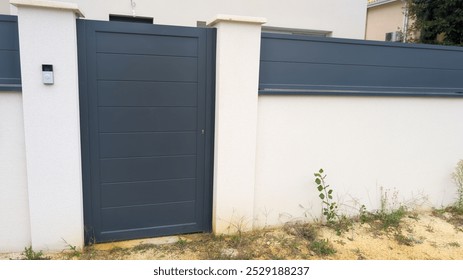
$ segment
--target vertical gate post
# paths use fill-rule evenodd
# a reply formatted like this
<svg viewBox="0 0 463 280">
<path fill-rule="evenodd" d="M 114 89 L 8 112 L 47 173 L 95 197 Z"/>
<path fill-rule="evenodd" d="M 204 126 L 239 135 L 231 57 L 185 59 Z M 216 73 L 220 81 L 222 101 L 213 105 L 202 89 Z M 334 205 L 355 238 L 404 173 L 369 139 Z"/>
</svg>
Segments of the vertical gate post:
<svg viewBox="0 0 463 280">
<path fill-rule="evenodd" d="M 217 233 L 225 233 L 231 231 L 251 229 L 253 223 L 255 176 L 256 137 L 257 123 L 257 107 L 260 52 L 261 30 L 261 25 L 267 21 L 263 18 L 219 15 L 208 25 L 217 28 L 216 85 L 216 99 L 214 163 L 213 218 L 213 230 Z"/>
<path fill-rule="evenodd" d="M 83 246 L 84 241 L 80 139 L 76 29 L 76 14 L 81 15 L 76 4 L 50 1 L 11 0 L 10 3 L 18 7 L 18 16 L 21 68 L 27 175 L 31 230 L 31 243 L 34 249 L 59 250 L 66 247 L 66 243 L 79 247 Z M 43 68 L 44 64 L 53 66 L 54 84 L 47 84 L 42 70 L 52 70 L 48 67 Z"/>
</svg>

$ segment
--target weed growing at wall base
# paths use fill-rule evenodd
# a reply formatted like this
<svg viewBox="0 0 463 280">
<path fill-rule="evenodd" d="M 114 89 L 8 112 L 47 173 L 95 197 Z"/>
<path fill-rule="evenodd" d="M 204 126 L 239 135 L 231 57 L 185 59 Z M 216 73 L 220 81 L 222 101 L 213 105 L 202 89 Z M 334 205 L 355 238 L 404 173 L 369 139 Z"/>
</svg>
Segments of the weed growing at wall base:
<svg viewBox="0 0 463 280">
<path fill-rule="evenodd" d="M 331 189 L 329 185 L 327 185 L 325 181 L 326 175 L 323 174 L 325 170 L 320 169 L 318 173 L 314 173 L 316 186 L 319 193 L 319 197 L 322 201 L 322 212 L 326 219 L 327 223 L 333 223 L 337 220 L 338 216 L 337 210 L 338 208 L 337 204 L 333 200 L 333 189 Z"/>
<path fill-rule="evenodd" d="M 319 256 L 323 256 L 332 255 L 336 253 L 336 251 L 327 239 L 319 239 L 321 240 L 317 240 L 313 241 L 310 245 L 310 248 L 313 252 Z"/>
<path fill-rule="evenodd" d="M 397 192 L 394 192 L 392 198 L 392 202 L 388 201 L 391 199 L 388 196 L 388 191 L 381 188 L 381 192 L 380 209 L 373 212 L 368 212 L 363 204 L 360 210 L 360 219 L 361 223 L 367 223 L 375 227 L 380 229 L 385 230 L 392 228 L 398 229 L 402 220 L 408 212 L 405 206 L 401 205 L 397 203 Z"/>
<path fill-rule="evenodd" d="M 339 236 L 341 233 L 349 230 L 353 223 L 352 219 L 349 218 L 345 215 L 340 215 L 338 212 L 338 207 L 337 203 L 333 201 L 333 189 L 325 182 L 326 176 L 323 169 L 320 169 L 318 173 L 314 173 L 315 179 L 316 187 L 319 193 L 319 197 L 322 202 L 322 212 L 326 220 L 328 226 L 334 229 Z"/>
<path fill-rule="evenodd" d="M 51 258 L 47 257 L 45 257 L 44 258 L 42 250 L 37 252 L 32 249 L 32 246 L 28 246 L 30 247 L 25 247 L 23 253 L 20 255 L 24 256 L 23 259 L 24 260 L 48 260 Z"/>
</svg>

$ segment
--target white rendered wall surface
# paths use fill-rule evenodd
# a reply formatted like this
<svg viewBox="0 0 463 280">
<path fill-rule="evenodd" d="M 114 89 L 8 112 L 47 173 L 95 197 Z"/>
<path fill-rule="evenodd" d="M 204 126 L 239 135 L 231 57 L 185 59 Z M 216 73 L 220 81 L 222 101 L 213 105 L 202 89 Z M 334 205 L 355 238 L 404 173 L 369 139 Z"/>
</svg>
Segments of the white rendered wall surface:
<svg viewBox="0 0 463 280">
<path fill-rule="evenodd" d="M 79 114 L 77 62 L 76 23 L 74 11 L 24 6 L 19 5 L 18 12 L 23 98 L 24 121 L 27 167 L 32 246 L 36 250 L 60 250 L 66 247 L 66 243 L 79 247 L 83 245 L 83 212 Z M 54 72 L 54 85 L 44 85 L 42 81 L 42 64 L 52 64 Z"/>
<path fill-rule="evenodd" d="M 387 193 L 389 204 L 403 205 L 411 207 L 439 207 L 453 202 L 456 197 L 456 187 L 450 178 L 459 159 L 463 159 L 463 99 L 446 98 L 367 97 L 274 96 L 259 96 L 255 204 L 254 215 L 258 226 L 277 224 L 305 217 L 312 218 L 321 218 L 321 205 L 314 181 L 313 173 L 324 167 L 328 183 L 333 187 L 335 198 L 347 213 L 358 214 L 357 210 L 361 204 L 365 204 L 368 210 L 379 209 L 381 194 Z"/>
<path fill-rule="evenodd" d="M 25 247 L 29 246 L 31 241 L 30 232 L 29 207 L 27 186 L 23 115 L 22 104 L 22 97 L 20 92 L 4 92 L 0 91 L 0 197 L 0 252 L 16 252 L 23 251 Z"/>
<path fill-rule="evenodd" d="M 271 0 L 199 0 L 195 1 L 175 0 L 134 0 L 135 6 L 132 11 L 131 0 L 60 0 L 64 2 L 77 3 L 80 9 L 87 19 L 108 20 L 110 14 L 132 16 L 134 12 L 136 16 L 154 17 L 156 24 L 191 26 L 196 26 L 198 21 L 209 21 L 218 14 L 227 14 L 260 17 L 268 19 L 266 26 L 303 29 L 332 31 L 332 37 L 338 37 L 363 39 L 365 32 L 366 8 L 367 0 L 334 0 L 330 1 L 322 0 L 291 0 L 287 1 Z"/>
<path fill-rule="evenodd" d="M 259 73 L 260 40 L 261 24 L 266 20 L 259 18 L 241 18 L 226 16 L 212 23 L 217 29 L 216 92 L 215 140 L 214 154 L 213 229 L 215 233 L 231 232 L 241 229 L 252 228 L 254 204 L 255 166 L 258 87 L 257 84 Z"/>
<path fill-rule="evenodd" d="M 9 0 L 0 0 L 0 14 L 4 14 L 6 15 L 10 14 L 10 9 Z"/>
</svg>

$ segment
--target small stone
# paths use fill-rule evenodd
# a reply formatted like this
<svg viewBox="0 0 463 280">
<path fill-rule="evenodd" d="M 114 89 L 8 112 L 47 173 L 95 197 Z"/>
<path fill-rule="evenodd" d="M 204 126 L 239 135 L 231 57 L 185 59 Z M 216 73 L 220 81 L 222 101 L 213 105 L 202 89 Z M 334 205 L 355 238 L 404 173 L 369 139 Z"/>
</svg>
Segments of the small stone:
<svg viewBox="0 0 463 280">
<path fill-rule="evenodd" d="M 223 256 L 230 257 L 228 258 L 233 258 L 238 256 L 238 250 L 231 248 L 224 248 L 226 249 L 222 249 L 221 254 Z"/>
</svg>

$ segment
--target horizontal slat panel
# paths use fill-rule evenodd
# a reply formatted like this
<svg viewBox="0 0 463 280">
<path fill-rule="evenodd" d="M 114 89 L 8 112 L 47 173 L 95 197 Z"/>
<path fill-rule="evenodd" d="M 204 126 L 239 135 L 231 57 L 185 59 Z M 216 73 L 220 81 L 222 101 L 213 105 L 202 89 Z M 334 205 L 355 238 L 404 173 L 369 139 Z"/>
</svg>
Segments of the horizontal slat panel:
<svg viewBox="0 0 463 280">
<path fill-rule="evenodd" d="M 195 201 L 189 202 L 169 204 L 152 205 L 132 207 L 101 209 L 102 231 L 106 231 L 123 230 L 128 229 L 133 230 L 150 227 L 176 225 L 177 224 L 191 223 L 195 221 Z"/>
<path fill-rule="evenodd" d="M 196 106 L 197 102 L 197 83 L 142 82 L 138 81 L 98 81 L 98 102 L 99 106 Z"/>
<path fill-rule="evenodd" d="M 197 56 L 197 38 L 191 37 L 161 36 L 157 35 L 139 34 L 116 33 L 96 32 L 97 52 L 134 54 L 149 54 L 156 55 L 179 56 Z"/>
<path fill-rule="evenodd" d="M 0 51 L 0 78 L 9 79 L 20 79 L 21 74 L 20 70 L 20 66 L 19 51 L 1 50 Z"/>
<path fill-rule="evenodd" d="M 19 50 L 18 24 L 14 21 L 3 21 L 0 17 L 0 50 Z"/>
<path fill-rule="evenodd" d="M 463 51 L 433 49 L 425 48 L 411 48 L 407 45 L 396 44 L 392 45 L 372 45 L 364 41 L 358 41 L 354 43 L 350 40 L 343 43 L 336 41 L 331 42 L 327 39 L 322 41 L 306 39 L 308 40 L 281 39 L 269 38 L 263 37 L 262 41 L 261 60 L 268 61 L 302 62 L 323 63 L 345 64 L 364 65 L 374 65 L 404 67 L 439 68 L 450 69 L 463 69 Z"/>
<path fill-rule="evenodd" d="M 196 156 L 176 156 L 174 157 L 164 157 L 142 158 L 114 159 L 106 159 L 100 160 L 100 181 L 104 183 L 142 181 L 170 179 L 196 178 Z"/>
<path fill-rule="evenodd" d="M 175 131 L 196 130 L 196 119 L 197 107 L 101 107 L 99 110 L 99 124 L 100 132 L 144 132 L 167 131 Z"/>
<path fill-rule="evenodd" d="M 97 66 L 98 64 L 97 75 L 98 79 L 103 80 L 117 80 L 150 81 L 166 81 L 189 82 L 197 82 L 197 59 L 189 57 L 171 57 L 157 56 L 135 55 L 111 54 L 97 54 L 97 55 Z"/>
<path fill-rule="evenodd" d="M 102 158 L 119 157 L 150 156 L 169 155 L 179 155 L 196 154 L 196 132 L 169 132 L 167 133 L 146 133 L 114 134 L 100 134 L 100 154 Z"/>
<path fill-rule="evenodd" d="M 297 63 L 265 62 L 261 62 L 260 84 L 316 85 L 369 86 L 396 87 L 433 87 L 454 88 L 463 87 L 463 70 L 441 70 L 418 68 L 420 69 L 368 66 L 341 65 L 321 64 Z"/>
<path fill-rule="evenodd" d="M 101 190 L 102 208 L 109 207 L 128 206 L 148 204 L 153 204 L 195 200 L 196 184 L 196 179 L 182 179 L 180 180 L 157 181 L 143 182 L 120 183 L 112 184 L 103 184 Z"/>
</svg>

